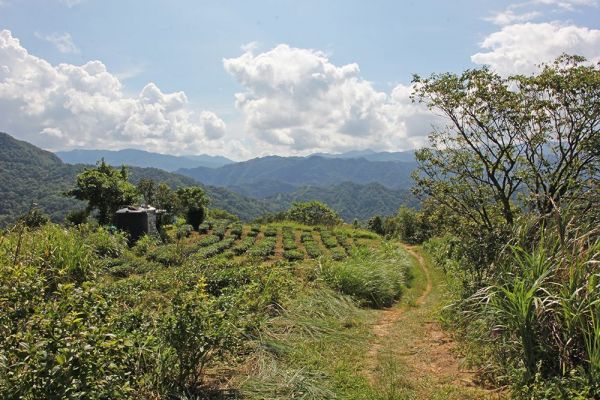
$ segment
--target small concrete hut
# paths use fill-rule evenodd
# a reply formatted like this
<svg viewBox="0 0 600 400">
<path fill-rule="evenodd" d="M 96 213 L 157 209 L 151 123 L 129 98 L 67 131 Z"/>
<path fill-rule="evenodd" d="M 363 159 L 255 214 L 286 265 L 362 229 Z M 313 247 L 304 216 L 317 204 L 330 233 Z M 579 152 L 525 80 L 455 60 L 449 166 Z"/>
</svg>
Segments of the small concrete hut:
<svg viewBox="0 0 600 400">
<path fill-rule="evenodd" d="M 130 241 L 132 243 L 136 241 L 145 234 L 152 235 L 158 235 L 157 217 L 162 211 L 150 206 L 145 206 L 137 207 L 129 206 L 117 210 L 114 219 L 115 226 L 121 230 L 129 233 Z"/>
</svg>

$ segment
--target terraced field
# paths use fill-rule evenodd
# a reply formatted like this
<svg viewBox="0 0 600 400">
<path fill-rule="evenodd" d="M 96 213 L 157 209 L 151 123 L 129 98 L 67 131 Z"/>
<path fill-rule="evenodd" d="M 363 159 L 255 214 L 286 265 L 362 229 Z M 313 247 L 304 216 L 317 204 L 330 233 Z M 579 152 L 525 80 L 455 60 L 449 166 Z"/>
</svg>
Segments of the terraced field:
<svg viewBox="0 0 600 400">
<path fill-rule="evenodd" d="M 188 257 L 192 257 L 196 259 L 208 259 L 216 257 L 234 257 L 239 260 L 250 259 L 257 261 L 274 262 L 279 260 L 298 261 L 307 259 L 330 258 L 337 261 L 345 259 L 354 244 L 373 240 L 377 237 L 368 232 L 345 227 L 328 228 L 320 227 L 315 228 L 298 224 L 285 223 L 261 225 L 257 224 L 249 225 L 223 220 L 204 223 L 198 232 L 192 232 L 179 243 L 181 253 Z M 163 264 L 170 264 L 169 259 L 162 259 Z M 161 262 L 160 257 L 153 260 Z"/>
</svg>

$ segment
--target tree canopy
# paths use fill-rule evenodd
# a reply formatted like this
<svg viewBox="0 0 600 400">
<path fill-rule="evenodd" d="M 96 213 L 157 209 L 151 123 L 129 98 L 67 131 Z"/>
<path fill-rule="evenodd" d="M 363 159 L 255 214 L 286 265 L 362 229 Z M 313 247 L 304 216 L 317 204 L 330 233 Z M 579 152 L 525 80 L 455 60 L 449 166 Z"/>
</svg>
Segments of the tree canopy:
<svg viewBox="0 0 600 400">
<path fill-rule="evenodd" d="M 93 168 L 87 168 L 77 176 L 75 187 L 66 193 L 80 200 L 84 200 L 88 202 L 87 211 L 98 210 L 98 223 L 105 224 L 109 223 L 113 214 L 119 207 L 137 202 L 138 198 L 138 193 L 136 187 L 128 181 L 128 173 L 126 168 L 115 169 L 102 160 Z"/>
<path fill-rule="evenodd" d="M 547 218 L 557 206 L 576 198 L 588 200 L 584 207 L 593 207 L 593 194 L 598 192 L 600 137 L 600 65 L 590 65 L 583 58 L 563 55 L 551 64 L 543 65 L 540 73 L 529 76 L 519 75 L 503 77 L 486 68 L 469 70 L 460 75 L 450 73 L 433 75 L 428 78 L 414 77 L 416 88 L 414 98 L 445 117 L 449 124 L 437 128 L 430 136 L 430 147 L 417 152 L 419 167 L 414 175 L 417 195 L 431 199 L 480 229 L 492 231 L 503 225 L 513 226 L 516 216 L 525 211 L 532 211 Z"/>
<path fill-rule="evenodd" d="M 180 208 L 182 212 L 186 217 L 186 221 L 196 230 L 198 229 L 199 225 L 203 222 L 206 215 L 205 207 L 209 204 L 208 198 L 202 188 L 198 186 L 190 186 L 192 187 L 179 188 L 176 192 Z"/>
<path fill-rule="evenodd" d="M 309 225 L 321 225 L 332 226 L 341 223 L 341 219 L 338 214 L 326 205 L 317 201 L 312 201 L 308 202 L 298 202 L 294 203 L 287 213 L 287 217 L 291 220 Z"/>
</svg>

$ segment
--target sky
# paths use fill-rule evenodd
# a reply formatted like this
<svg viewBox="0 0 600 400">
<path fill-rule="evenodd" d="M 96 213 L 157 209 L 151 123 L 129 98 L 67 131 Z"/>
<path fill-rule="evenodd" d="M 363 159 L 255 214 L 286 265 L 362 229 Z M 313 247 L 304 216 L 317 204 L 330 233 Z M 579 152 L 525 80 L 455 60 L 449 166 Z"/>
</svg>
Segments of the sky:
<svg viewBox="0 0 600 400">
<path fill-rule="evenodd" d="M 524 0 L 519 2 L 482 0 L 431 1 L 277 0 L 164 1 L 90 0 L 0 0 L 0 130 L 51 151 L 80 148 L 109 149 L 134 148 L 168 154 L 214 154 L 241 160 L 267 155 L 303 155 L 319 152 L 337 153 L 352 150 L 400 151 L 424 146 L 432 126 L 442 123 L 436 115 L 410 99 L 412 74 L 457 73 L 486 65 L 501 74 L 534 73 L 541 62 L 549 62 L 563 53 L 583 55 L 590 61 L 600 62 L 600 0 Z"/>
</svg>

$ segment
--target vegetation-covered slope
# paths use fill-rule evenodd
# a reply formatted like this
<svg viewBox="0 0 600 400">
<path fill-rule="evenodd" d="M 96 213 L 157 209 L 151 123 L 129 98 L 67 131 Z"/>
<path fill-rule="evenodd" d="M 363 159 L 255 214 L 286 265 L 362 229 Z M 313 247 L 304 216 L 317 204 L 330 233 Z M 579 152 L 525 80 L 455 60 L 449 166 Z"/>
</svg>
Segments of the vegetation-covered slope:
<svg viewBox="0 0 600 400">
<path fill-rule="evenodd" d="M 327 158 L 316 156 L 306 157 L 286 157 L 270 156 L 224 166 L 216 169 L 206 168 L 182 169 L 177 172 L 189 176 L 204 184 L 226 187 L 232 187 L 264 181 L 278 181 L 288 185 L 299 186 L 309 185 L 318 186 L 325 186 L 339 184 L 345 182 L 352 182 L 362 184 L 376 182 L 391 188 L 408 188 L 412 185 L 410 175 L 415 166 L 414 162 L 369 161 L 363 158 L 354 159 L 332 158 Z"/>
<path fill-rule="evenodd" d="M 63 193 L 72 187 L 76 176 L 87 166 L 65 164 L 55 155 L 23 141 L 17 140 L 5 133 L 0 133 L 0 227 L 12 222 L 30 207 L 33 201 L 56 222 L 62 220 L 70 210 L 84 208 L 84 203 L 64 196 Z M 268 211 L 267 207 L 261 202 L 242 196 L 220 188 L 204 187 L 211 201 L 211 207 L 224 209 L 245 219 L 253 219 Z M 150 178 L 158 182 L 165 182 L 172 188 L 197 185 L 195 181 L 187 177 L 154 168 L 130 167 L 130 179 L 134 184 L 143 178 Z"/>
<path fill-rule="evenodd" d="M 394 190 L 375 183 L 363 185 L 348 182 L 337 185 L 322 187 L 311 186 L 298 188 L 289 184 L 284 184 L 279 181 L 246 183 L 236 189 L 250 196 L 256 196 L 266 191 L 270 196 L 262 200 L 250 198 L 221 187 L 203 186 L 211 202 L 210 207 L 223 209 L 234 214 L 247 221 L 254 219 L 268 212 L 280 211 L 288 208 L 293 202 L 315 200 L 328 204 L 341 215 L 344 220 L 351 221 L 356 218 L 365 220 L 376 214 L 386 215 L 393 214 L 401 204 L 411 204 L 415 201 L 407 190 L 400 189 Z M 61 221 L 69 211 L 84 207 L 84 203 L 62 196 L 64 192 L 71 188 L 77 175 L 86 165 L 74 165 L 66 164 L 53 154 L 38 148 L 26 142 L 19 141 L 6 134 L 0 134 L 0 222 L 0 226 L 10 223 L 27 210 L 33 201 L 55 221 Z M 173 188 L 199 184 L 192 178 L 154 168 L 130 167 L 130 180 L 135 183 L 144 178 L 150 178 L 157 182 L 164 182 Z M 309 160 L 322 160 L 314 157 Z"/>
<path fill-rule="evenodd" d="M 265 200 L 271 204 L 277 204 L 280 209 L 287 209 L 293 202 L 302 202 L 316 200 L 326 204 L 339 213 L 346 222 L 352 222 L 353 219 L 366 220 L 375 215 L 394 215 L 401 205 L 416 206 L 416 200 L 408 189 L 389 189 L 378 183 L 373 183 L 362 185 L 350 182 L 346 182 L 341 184 L 324 187 L 306 186 L 289 193 L 281 193 L 269 197 Z"/>
</svg>

